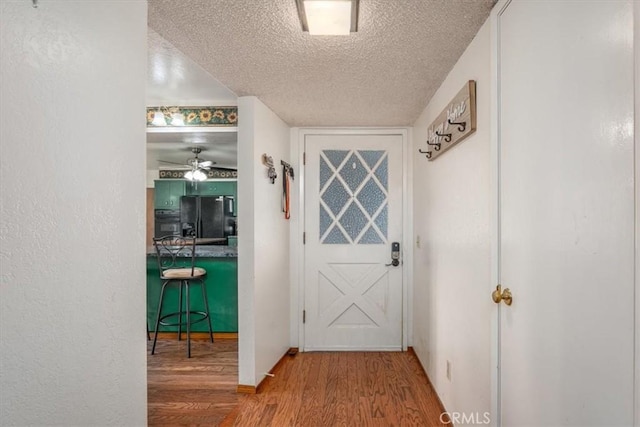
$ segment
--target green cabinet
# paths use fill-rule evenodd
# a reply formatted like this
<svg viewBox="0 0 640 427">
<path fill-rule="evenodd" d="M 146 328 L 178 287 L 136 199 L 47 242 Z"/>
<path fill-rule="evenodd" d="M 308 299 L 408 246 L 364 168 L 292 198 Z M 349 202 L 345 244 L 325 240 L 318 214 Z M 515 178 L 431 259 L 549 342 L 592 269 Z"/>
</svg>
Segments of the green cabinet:
<svg viewBox="0 0 640 427">
<path fill-rule="evenodd" d="M 154 205 L 155 209 L 180 209 L 180 198 L 185 195 L 186 186 L 184 180 L 155 180 Z"/>
<path fill-rule="evenodd" d="M 207 270 L 207 274 L 204 279 L 208 303 L 212 321 L 213 332 L 238 332 L 238 303 L 237 280 L 237 257 L 208 258 L 197 258 L 196 265 Z M 159 276 L 158 264 L 155 256 L 147 256 L 147 319 L 150 330 L 154 331 L 162 283 Z M 163 314 L 174 312 L 178 311 L 179 300 L 178 285 L 167 287 L 163 308 Z M 204 309 L 204 303 L 199 286 L 193 286 L 190 297 L 192 310 L 199 311 Z M 204 332 L 209 331 L 206 322 L 199 322 L 192 325 L 192 332 Z M 178 327 L 161 326 L 159 331 L 177 331 Z M 172 322 L 177 319 L 170 319 Z"/>
</svg>

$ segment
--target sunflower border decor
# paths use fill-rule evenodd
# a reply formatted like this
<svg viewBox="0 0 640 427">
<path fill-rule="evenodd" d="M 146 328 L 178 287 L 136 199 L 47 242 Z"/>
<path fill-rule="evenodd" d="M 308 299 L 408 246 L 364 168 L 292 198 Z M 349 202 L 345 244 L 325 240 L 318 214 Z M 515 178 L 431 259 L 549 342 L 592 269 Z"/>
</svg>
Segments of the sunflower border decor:
<svg viewBox="0 0 640 427">
<path fill-rule="evenodd" d="M 155 128 L 170 127 L 227 127 L 237 126 L 238 118 L 237 107 L 224 106 L 226 107 L 212 106 L 195 107 L 183 106 L 168 107 L 166 106 L 158 106 L 154 107 L 147 107 L 147 113 L 146 117 L 147 127 Z M 159 120 L 165 123 L 154 123 L 154 119 L 158 111 L 162 112 L 162 116 Z"/>
<path fill-rule="evenodd" d="M 210 170 L 206 170 L 202 171 L 206 174 L 206 179 L 237 179 L 238 175 L 237 170 L 214 168 Z M 159 179 L 184 179 L 184 175 L 187 171 L 183 170 L 161 169 L 159 172 Z"/>
</svg>

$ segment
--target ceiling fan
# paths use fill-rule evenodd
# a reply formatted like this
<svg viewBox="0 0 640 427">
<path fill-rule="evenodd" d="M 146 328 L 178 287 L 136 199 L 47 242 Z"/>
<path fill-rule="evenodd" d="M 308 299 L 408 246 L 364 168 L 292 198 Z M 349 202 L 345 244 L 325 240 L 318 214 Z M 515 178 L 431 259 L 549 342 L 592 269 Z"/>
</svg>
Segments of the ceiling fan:
<svg viewBox="0 0 640 427">
<path fill-rule="evenodd" d="M 193 147 L 190 151 L 194 154 L 194 158 L 187 159 L 186 163 L 179 163 L 161 160 L 158 161 L 169 164 L 178 165 L 190 169 L 184 174 L 184 178 L 193 181 L 205 181 L 208 175 L 202 170 L 206 171 L 210 170 L 216 162 L 209 160 L 201 160 L 198 156 L 203 150 L 199 147 Z M 235 168 L 223 167 L 223 166 L 219 169 L 233 169 Z"/>
</svg>

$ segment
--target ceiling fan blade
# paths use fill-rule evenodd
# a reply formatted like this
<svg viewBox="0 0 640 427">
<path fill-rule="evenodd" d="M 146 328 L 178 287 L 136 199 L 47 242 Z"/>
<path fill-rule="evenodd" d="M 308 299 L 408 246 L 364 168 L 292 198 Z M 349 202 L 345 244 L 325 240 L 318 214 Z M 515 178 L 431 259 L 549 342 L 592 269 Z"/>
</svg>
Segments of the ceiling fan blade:
<svg viewBox="0 0 640 427">
<path fill-rule="evenodd" d="M 219 169 L 232 170 L 236 171 L 237 170 L 237 166 L 231 166 L 218 165 L 214 166 L 215 169 Z"/>
<path fill-rule="evenodd" d="M 174 162 L 162 160 L 158 160 L 158 162 L 164 163 L 177 165 L 184 166 L 189 166 L 190 168 L 190 165 L 186 165 L 188 164 Z"/>
<path fill-rule="evenodd" d="M 212 161 L 203 161 L 197 164 L 201 168 L 209 168 L 216 163 Z"/>
</svg>

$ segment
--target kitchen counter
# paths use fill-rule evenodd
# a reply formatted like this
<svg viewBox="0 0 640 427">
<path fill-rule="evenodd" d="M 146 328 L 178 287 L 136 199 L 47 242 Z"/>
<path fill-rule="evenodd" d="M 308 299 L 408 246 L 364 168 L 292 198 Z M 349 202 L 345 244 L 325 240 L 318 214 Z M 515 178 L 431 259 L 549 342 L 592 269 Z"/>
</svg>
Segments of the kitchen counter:
<svg viewBox="0 0 640 427">
<path fill-rule="evenodd" d="M 237 259 L 237 247 L 229 246 L 203 245 L 196 245 L 196 266 L 203 268 L 208 272 L 204 279 L 207 295 L 207 300 L 212 318 L 213 332 L 238 332 Z M 147 250 L 147 319 L 152 333 L 155 323 L 162 282 L 160 278 L 155 248 L 151 245 Z M 164 314 L 177 311 L 179 299 L 177 285 L 166 288 Z M 200 290 L 196 287 L 191 295 L 192 310 L 201 310 L 205 307 Z M 192 332 L 207 332 L 206 322 L 200 322 L 192 325 Z M 177 331 L 177 327 L 161 327 L 160 331 Z M 183 261 L 191 264 L 189 258 Z"/>
<path fill-rule="evenodd" d="M 233 246 L 219 245 L 196 245 L 196 258 L 237 258 L 237 247 Z M 157 252 L 153 246 L 149 246 L 147 249 L 147 255 L 155 257 Z M 190 251 L 185 251 L 178 256 L 182 257 L 191 257 Z"/>
</svg>

